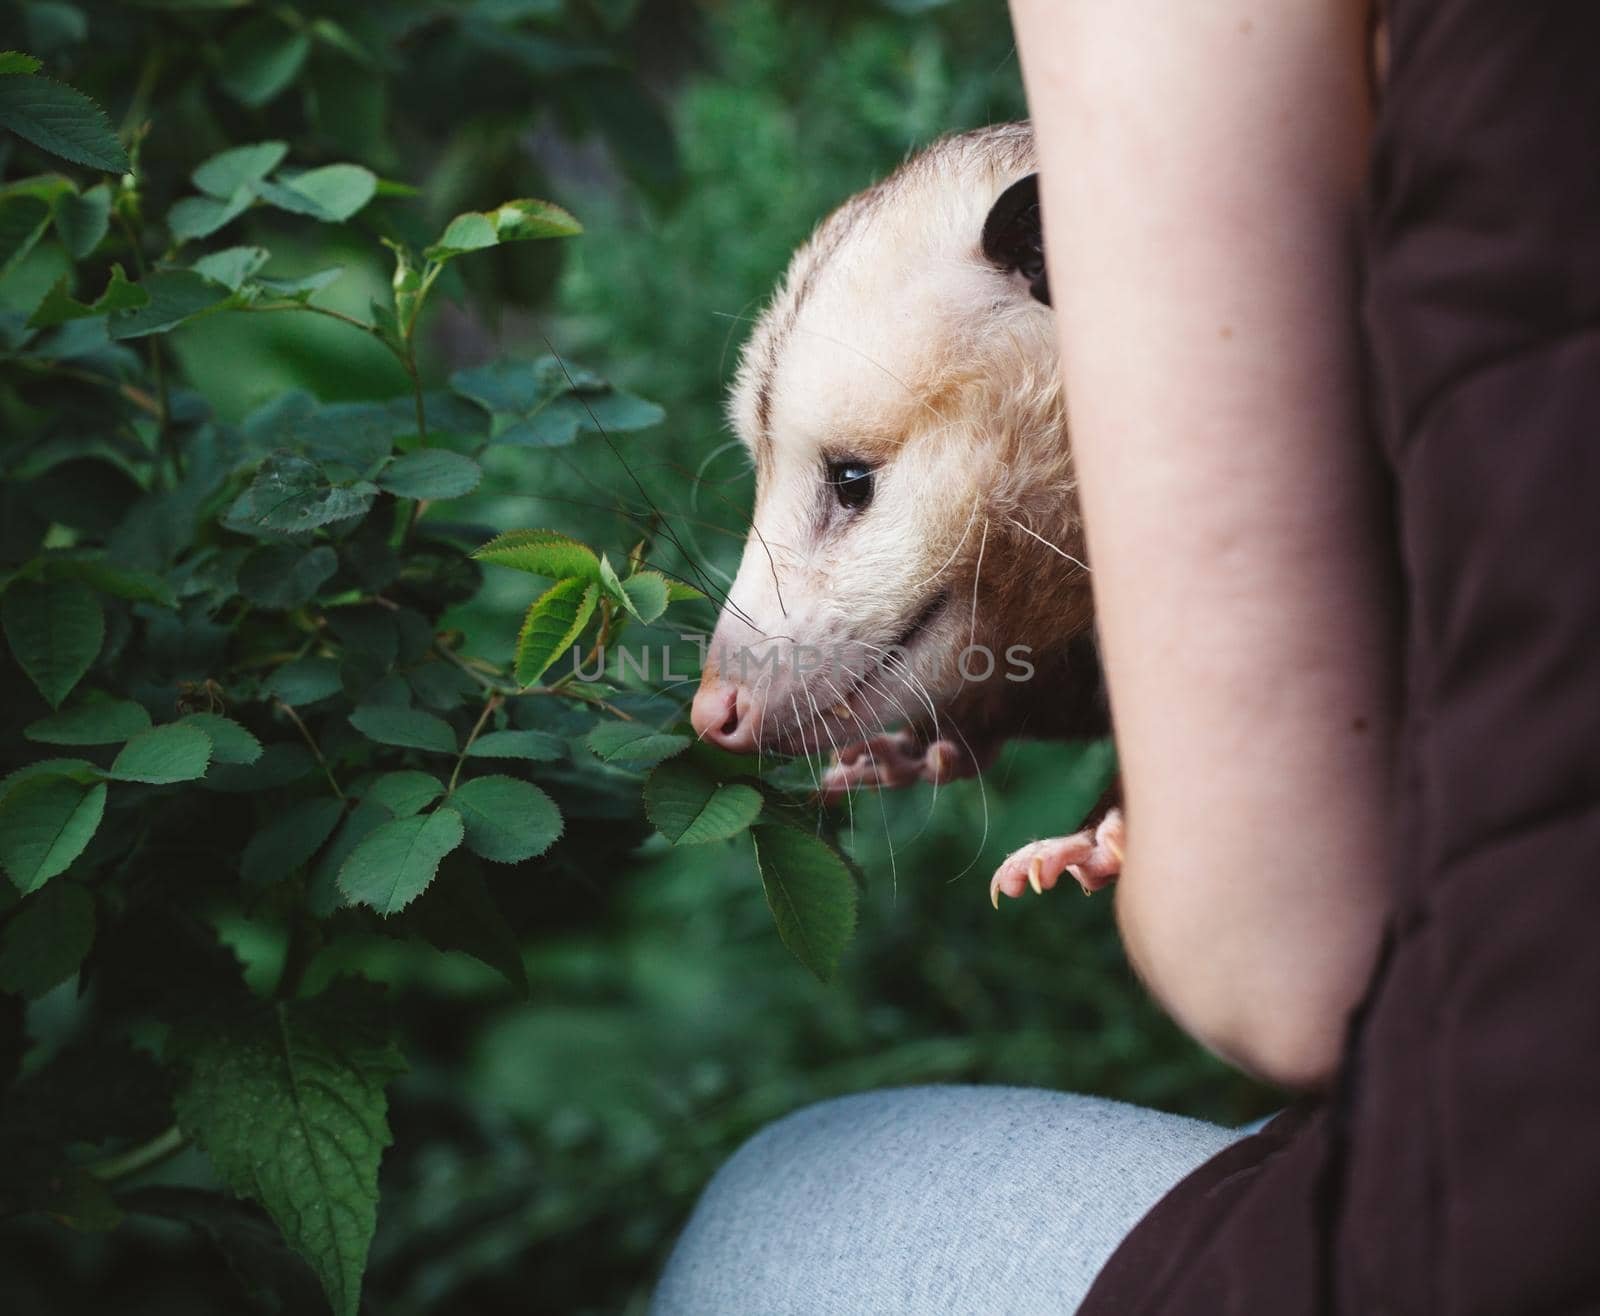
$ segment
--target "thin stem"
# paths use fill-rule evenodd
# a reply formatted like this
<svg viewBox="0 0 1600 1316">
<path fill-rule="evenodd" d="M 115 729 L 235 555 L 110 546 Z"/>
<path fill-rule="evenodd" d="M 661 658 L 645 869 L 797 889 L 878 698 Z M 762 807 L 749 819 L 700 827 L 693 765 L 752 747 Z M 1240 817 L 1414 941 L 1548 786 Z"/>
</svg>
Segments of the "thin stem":
<svg viewBox="0 0 1600 1316">
<path fill-rule="evenodd" d="M 175 1124 L 146 1141 L 133 1147 L 90 1163 L 85 1167 L 90 1174 L 104 1181 L 111 1182 L 128 1177 L 153 1166 L 182 1150 L 188 1143 L 188 1139 Z"/>
<path fill-rule="evenodd" d="M 292 915 L 284 961 L 274 995 L 278 1001 L 292 1000 L 299 990 L 306 972 L 321 944 L 316 924 L 300 910 Z"/>
<path fill-rule="evenodd" d="M 297 728 L 325 775 L 335 795 L 342 801 L 346 799 L 316 741 L 293 708 L 281 699 L 275 699 L 274 704 L 287 715 Z"/>
<path fill-rule="evenodd" d="M 456 787 L 465 759 L 492 714 L 503 702 L 504 696 L 498 692 L 491 692 L 485 702 L 478 718 L 458 756 L 447 786 L 447 793 L 453 792 Z"/>
<path fill-rule="evenodd" d="M 327 307 L 315 305 L 308 302 L 288 301 L 253 305 L 241 308 L 252 312 L 301 311 L 317 314 L 340 322 L 372 336 L 388 350 L 414 380 L 415 374 L 414 364 L 408 361 L 405 351 L 385 335 L 378 327 L 349 314 Z"/>
<path fill-rule="evenodd" d="M 520 686 L 490 676 L 437 640 L 434 647 L 438 653 L 463 671 L 482 688 L 509 697 L 550 697 L 570 699 L 597 707 L 624 721 L 637 721 L 633 715 L 580 686 Z"/>
</svg>

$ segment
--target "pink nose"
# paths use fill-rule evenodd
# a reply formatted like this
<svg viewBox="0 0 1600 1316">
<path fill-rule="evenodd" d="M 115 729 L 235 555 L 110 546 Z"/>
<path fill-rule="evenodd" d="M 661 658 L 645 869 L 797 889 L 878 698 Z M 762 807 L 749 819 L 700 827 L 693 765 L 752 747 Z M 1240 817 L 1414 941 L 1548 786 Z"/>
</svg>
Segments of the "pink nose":
<svg viewBox="0 0 1600 1316">
<path fill-rule="evenodd" d="M 692 703 L 690 721 L 697 735 L 703 740 L 734 753 L 747 754 L 756 752 L 760 719 L 755 715 L 748 690 L 711 673 L 706 673 Z"/>
</svg>

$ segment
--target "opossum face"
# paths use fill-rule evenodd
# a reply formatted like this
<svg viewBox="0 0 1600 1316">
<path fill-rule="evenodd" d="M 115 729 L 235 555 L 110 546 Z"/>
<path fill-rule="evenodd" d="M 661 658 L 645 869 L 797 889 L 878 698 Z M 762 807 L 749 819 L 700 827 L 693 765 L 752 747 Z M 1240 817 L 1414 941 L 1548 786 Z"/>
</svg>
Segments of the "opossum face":
<svg viewBox="0 0 1600 1316">
<path fill-rule="evenodd" d="M 731 402 L 731 418 L 755 461 L 757 488 L 750 538 L 711 646 L 692 717 L 699 734 L 732 750 L 839 748 L 892 724 L 991 720 L 996 701 L 1088 624 L 1090 609 L 1031 177 L 1031 138 L 1023 125 L 947 139 L 830 217 L 794 259 L 785 282 L 746 346 Z"/>
</svg>

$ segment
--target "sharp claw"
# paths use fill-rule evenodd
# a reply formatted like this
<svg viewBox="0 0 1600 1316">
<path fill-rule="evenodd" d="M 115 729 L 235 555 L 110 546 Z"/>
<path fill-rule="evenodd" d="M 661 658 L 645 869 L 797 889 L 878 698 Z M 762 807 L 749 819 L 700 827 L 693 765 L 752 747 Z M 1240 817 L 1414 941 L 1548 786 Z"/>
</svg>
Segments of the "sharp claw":
<svg viewBox="0 0 1600 1316">
<path fill-rule="evenodd" d="M 1085 897 L 1092 895 L 1092 891 L 1085 881 L 1081 869 L 1075 865 L 1071 865 L 1065 870 L 1079 885 Z"/>
<path fill-rule="evenodd" d="M 998 912 L 999 906 L 1000 889 L 997 875 L 997 877 L 991 881 L 991 899 L 994 909 Z"/>
<path fill-rule="evenodd" d="M 1040 858 L 1036 857 L 1030 863 L 1028 874 L 1028 881 L 1035 894 L 1043 896 L 1042 875 L 1041 871 L 1042 867 Z"/>
<path fill-rule="evenodd" d="M 1105 836 L 1098 838 L 1105 847 L 1115 858 L 1119 866 L 1123 865 L 1124 859 L 1123 848 L 1108 830 Z"/>
</svg>

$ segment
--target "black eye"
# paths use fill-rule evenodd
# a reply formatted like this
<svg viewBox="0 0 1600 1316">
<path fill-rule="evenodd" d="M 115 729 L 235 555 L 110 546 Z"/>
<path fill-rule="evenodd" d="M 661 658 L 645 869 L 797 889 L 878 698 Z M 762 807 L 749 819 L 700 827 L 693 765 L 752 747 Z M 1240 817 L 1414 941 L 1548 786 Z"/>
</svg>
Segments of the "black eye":
<svg viewBox="0 0 1600 1316">
<path fill-rule="evenodd" d="M 827 470 L 828 482 L 841 506 L 854 511 L 863 508 L 872 500 L 874 473 L 872 468 L 859 461 L 829 462 Z"/>
</svg>

